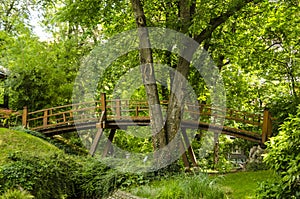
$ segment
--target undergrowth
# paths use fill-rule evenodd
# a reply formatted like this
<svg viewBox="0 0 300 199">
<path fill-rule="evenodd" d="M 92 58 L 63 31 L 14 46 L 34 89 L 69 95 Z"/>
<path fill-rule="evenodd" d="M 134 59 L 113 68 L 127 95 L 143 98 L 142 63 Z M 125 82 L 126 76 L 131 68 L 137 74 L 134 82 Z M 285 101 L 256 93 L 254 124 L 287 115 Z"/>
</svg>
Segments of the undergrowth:
<svg viewBox="0 0 300 199">
<path fill-rule="evenodd" d="M 172 198 L 177 199 L 197 199 L 201 198 L 206 199 L 219 199 L 226 198 L 225 192 L 217 185 L 216 180 L 209 179 L 207 175 L 203 174 L 182 174 L 180 175 L 174 176 L 168 179 L 165 179 L 160 181 L 156 181 L 147 185 L 131 189 L 132 193 L 142 197 L 151 198 L 168 199 Z"/>
</svg>

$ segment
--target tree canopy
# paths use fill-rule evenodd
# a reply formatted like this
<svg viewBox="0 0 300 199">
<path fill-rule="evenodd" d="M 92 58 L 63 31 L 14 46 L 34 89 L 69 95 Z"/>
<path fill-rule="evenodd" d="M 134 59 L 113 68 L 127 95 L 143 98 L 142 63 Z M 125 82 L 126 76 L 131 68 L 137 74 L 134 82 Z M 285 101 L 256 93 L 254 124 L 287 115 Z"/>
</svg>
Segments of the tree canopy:
<svg viewBox="0 0 300 199">
<path fill-rule="evenodd" d="M 229 0 L 225 1 L 185 0 L 150 1 L 146 0 L 99 1 L 89 0 L 65 0 L 21 1 L 11 0 L 0 3 L 1 14 L 0 23 L 0 64 L 9 69 L 11 73 L 6 84 L 9 89 L 10 97 L 10 106 L 14 109 L 20 109 L 24 106 L 28 106 L 32 110 L 63 104 L 71 103 L 74 81 L 83 59 L 95 48 L 104 43 L 114 36 L 128 30 L 133 30 L 139 27 L 155 27 L 169 29 L 183 34 L 197 42 L 198 46 L 194 47 L 181 45 L 180 54 L 172 53 L 170 49 L 176 48 L 175 43 L 170 43 L 168 49 L 163 50 L 142 48 L 136 51 L 129 52 L 115 60 L 105 71 L 98 85 L 97 92 L 106 92 L 109 96 L 113 93 L 117 83 L 124 74 L 140 64 L 144 64 L 159 63 L 167 65 L 174 70 L 165 75 L 164 82 L 156 82 L 152 84 L 145 83 L 145 79 L 151 74 L 152 69 L 143 75 L 145 87 L 137 90 L 132 97 L 138 99 L 147 98 L 150 105 L 154 105 L 161 99 L 169 99 L 166 123 L 154 139 L 154 146 L 161 147 L 165 145 L 176 136 L 181 118 L 181 111 L 186 95 L 186 83 L 179 78 L 187 79 L 197 95 L 197 99 L 204 103 L 212 103 L 213 99 L 214 88 L 207 85 L 204 79 L 189 60 L 179 55 L 186 54 L 193 56 L 197 49 L 204 49 L 214 62 L 215 67 L 220 75 L 226 92 L 226 107 L 255 112 L 259 112 L 266 108 L 270 108 L 273 114 L 282 120 L 291 112 L 295 111 L 295 107 L 299 102 L 299 38 L 299 2 L 292 0 L 280 0 L 276 1 L 260 0 Z M 42 41 L 35 35 L 29 22 L 32 9 L 41 8 L 43 17 L 42 24 L 54 37 L 49 41 Z M 158 131 L 162 124 L 161 110 L 152 108 L 153 130 Z M 139 32 L 139 43 L 148 42 L 150 46 L 152 41 L 147 41 L 147 32 Z M 127 90 L 118 90 L 119 94 Z"/>
</svg>

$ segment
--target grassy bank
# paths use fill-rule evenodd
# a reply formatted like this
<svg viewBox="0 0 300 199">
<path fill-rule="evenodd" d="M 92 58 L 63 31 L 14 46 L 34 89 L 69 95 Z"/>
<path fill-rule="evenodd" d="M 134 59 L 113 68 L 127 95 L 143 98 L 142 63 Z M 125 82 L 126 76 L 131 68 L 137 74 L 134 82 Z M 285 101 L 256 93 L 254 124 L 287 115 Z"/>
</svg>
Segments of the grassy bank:
<svg viewBox="0 0 300 199">
<path fill-rule="evenodd" d="M 70 155 L 48 142 L 25 132 L 7 129 L 0 129 L 0 198 L 9 198 L 24 199 L 23 195 L 29 194 L 33 196 L 37 199 L 86 198 L 102 198 L 107 196 L 120 186 L 122 175 L 115 170 L 111 169 L 101 162 L 89 156 Z M 7 197 L 12 195 L 15 197 Z"/>
<path fill-rule="evenodd" d="M 23 155 L 37 157 L 41 158 L 44 157 L 48 157 L 58 153 L 63 153 L 61 150 L 47 142 L 41 139 L 28 134 L 24 132 L 18 131 L 2 128 L 0 128 L 0 165 L 6 164 L 10 162 L 12 160 L 8 157 L 17 152 L 22 152 Z"/>
</svg>

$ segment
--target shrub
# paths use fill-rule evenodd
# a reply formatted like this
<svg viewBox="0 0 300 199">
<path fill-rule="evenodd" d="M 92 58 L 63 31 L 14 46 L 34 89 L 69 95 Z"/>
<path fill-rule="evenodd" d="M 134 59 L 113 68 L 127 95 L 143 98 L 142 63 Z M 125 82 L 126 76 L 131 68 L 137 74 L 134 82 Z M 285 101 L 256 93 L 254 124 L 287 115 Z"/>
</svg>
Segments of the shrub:
<svg viewBox="0 0 300 199">
<path fill-rule="evenodd" d="M 77 197 L 81 198 L 94 199 L 104 198 L 111 194 L 115 189 L 119 187 L 121 183 L 118 179 L 123 177 L 121 174 L 105 165 L 103 163 L 92 158 L 85 158 L 83 162 L 84 166 L 74 172 L 72 176 L 72 181 L 76 183 L 76 193 Z"/>
<path fill-rule="evenodd" d="M 269 169 L 268 165 L 264 162 L 250 162 L 248 163 L 247 163 L 245 167 L 247 171 L 254 171 L 265 170 Z"/>
<path fill-rule="evenodd" d="M 279 134 L 275 137 L 271 138 L 269 143 L 267 145 L 269 151 L 264 160 L 270 167 L 278 173 L 279 179 L 275 182 L 270 182 L 263 185 L 259 191 L 258 195 L 262 198 L 271 198 L 263 194 L 264 191 L 272 191 L 274 198 L 300 198 L 300 107 L 299 105 L 297 112 L 294 116 L 290 115 L 288 119 L 281 125 Z"/>
<path fill-rule="evenodd" d="M 64 156 L 58 155 L 53 156 L 46 159 L 43 159 L 35 157 L 25 157 L 20 153 L 14 153 L 16 154 L 11 154 L 9 158 L 14 161 L 10 163 L 5 165 L 0 168 L 0 193 L 11 188 L 16 188 L 21 187 L 28 191 L 32 194 L 37 198 L 60 198 L 64 195 L 73 195 L 75 184 L 69 177 L 72 173 L 73 169 L 78 169 L 75 161 L 71 159 Z"/>
<path fill-rule="evenodd" d="M 0 167 L 0 194 L 3 193 L 12 188 L 16 189 L 21 188 L 28 191 L 38 199 L 74 198 L 87 198 L 91 199 L 96 198 L 102 198 L 108 195 L 116 189 L 119 185 L 117 182 L 118 173 L 104 165 L 104 164 L 92 158 L 82 158 L 65 155 L 55 155 L 47 158 L 27 157 L 20 153 L 13 153 L 9 158 L 14 161 Z"/>
<path fill-rule="evenodd" d="M 35 197 L 31 195 L 31 194 L 26 191 L 19 190 L 15 189 L 11 189 L 7 191 L 2 195 L 1 194 L 0 199 L 32 199 Z"/>
</svg>

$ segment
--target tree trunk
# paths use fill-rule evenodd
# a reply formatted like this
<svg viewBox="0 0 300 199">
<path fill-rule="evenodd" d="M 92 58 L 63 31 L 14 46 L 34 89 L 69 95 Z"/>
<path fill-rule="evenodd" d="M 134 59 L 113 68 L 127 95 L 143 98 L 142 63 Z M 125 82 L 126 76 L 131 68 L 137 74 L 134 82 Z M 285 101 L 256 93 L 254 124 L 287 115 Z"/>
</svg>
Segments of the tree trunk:
<svg viewBox="0 0 300 199">
<path fill-rule="evenodd" d="M 158 91 L 155 79 L 151 47 L 148 32 L 146 28 L 146 19 L 144 14 L 143 7 L 140 0 L 131 0 L 131 2 L 135 16 L 137 27 L 140 28 L 138 31 L 140 42 L 140 52 L 141 70 L 150 108 L 151 125 L 153 134 L 153 141 L 154 149 L 161 148 L 176 138 L 178 144 L 181 137 L 179 133 L 186 93 L 186 84 L 190 66 L 190 61 L 196 50 L 197 47 L 183 46 L 181 54 L 187 58 L 179 57 L 176 68 L 176 72 L 172 78 L 170 96 L 167 113 L 166 124 L 162 130 L 163 120 L 159 102 Z M 194 35 L 194 39 L 200 44 L 210 39 L 214 30 L 222 24 L 227 21 L 229 17 L 233 15 L 249 3 L 262 1 L 260 0 L 245 0 L 238 4 L 235 4 L 223 13 L 216 17 L 210 20 L 206 28 L 203 29 L 200 34 Z M 196 0 L 178 0 L 176 2 L 178 6 L 178 15 L 179 19 L 178 24 L 179 25 L 177 31 L 188 35 L 190 25 L 191 25 L 196 6 Z M 169 149 L 172 154 L 178 155 L 177 151 L 179 150 L 178 145 L 174 144 Z"/>
<path fill-rule="evenodd" d="M 190 66 L 190 62 L 182 57 L 179 57 L 176 69 L 176 73 L 173 74 L 173 78 L 171 82 L 171 92 L 169 102 L 165 127 L 167 135 L 167 143 L 175 139 L 171 150 L 175 156 L 178 154 L 177 150 L 179 149 L 179 145 L 181 137 L 180 130 L 180 125 L 182 118 L 183 109 L 185 100 L 186 92 L 186 84 Z M 192 16 L 191 16 L 195 7 L 195 2 L 188 0 L 180 0 L 178 3 L 180 23 L 180 32 L 187 33 L 191 23 Z M 183 48 L 184 50 L 180 53 L 183 55 L 188 55 L 187 57 L 191 59 L 196 49 L 189 46 L 184 46 Z"/>
<path fill-rule="evenodd" d="M 138 33 L 140 45 L 140 61 L 141 65 L 140 68 L 142 75 L 143 82 L 146 90 L 150 112 L 150 118 L 152 131 L 153 143 L 154 150 L 164 147 L 166 144 L 165 133 L 163 128 L 163 118 L 161 110 L 157 86 L 155 77 L 152 54 L 151 45 L 147 28 L 146 27 L 146 20 L 141 2 L 138 0 L 131 0 L 131 2 L 135 16 L 136 23 L 138 28 Z"/>
</svg>

